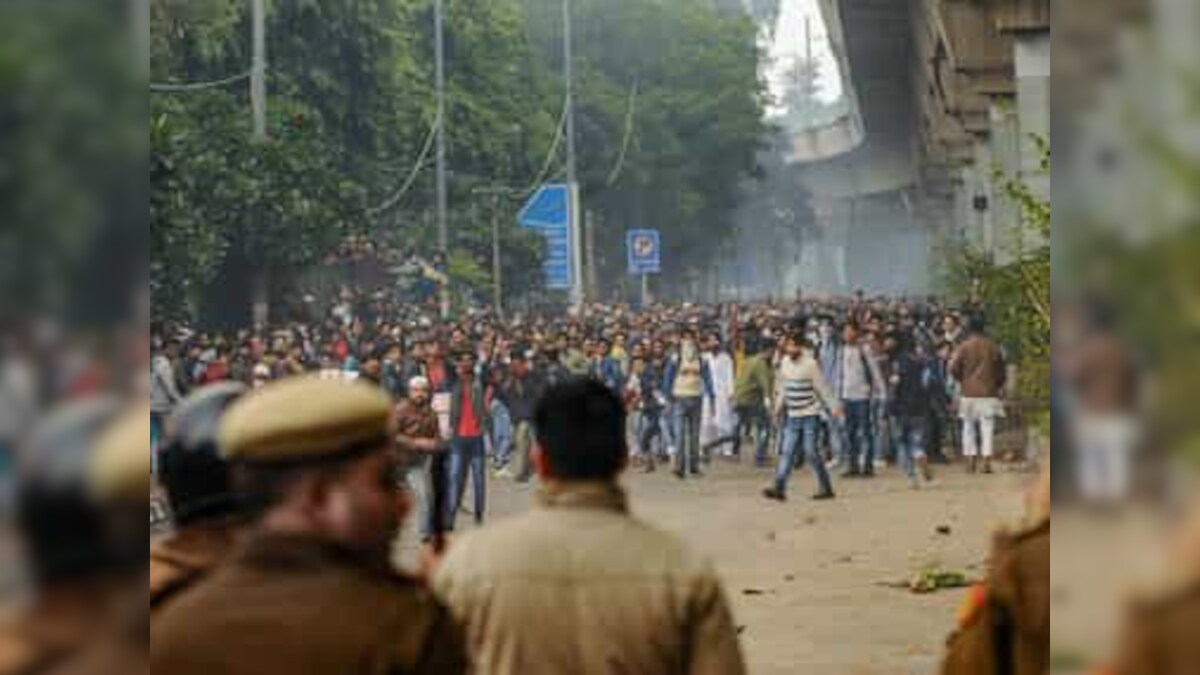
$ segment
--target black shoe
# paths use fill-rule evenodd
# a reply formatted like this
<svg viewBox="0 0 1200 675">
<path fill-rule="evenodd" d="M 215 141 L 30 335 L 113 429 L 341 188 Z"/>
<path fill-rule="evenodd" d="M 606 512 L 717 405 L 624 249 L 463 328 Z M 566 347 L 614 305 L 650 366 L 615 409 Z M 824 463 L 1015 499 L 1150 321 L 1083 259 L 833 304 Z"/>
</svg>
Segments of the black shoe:
<svg viewBox="0 0 1200 675">
<path fill-rule="evenodd" d="M 861 473 L 860 477 L 865 478 L 874 478 L 876 474 L 874 470 L 872 469 Z"/>
<path fill-rule="evenodd" d="M 653 464 L 646 464 L 643 469 L 643 473 L 648 474 L 655 473 L 657 467 Z"/>
<path fill-rule="evenodd" d="M 817 501 L 821 501 L 832 500 L 836 498 L 836 494 L 831 491 L 824 491 L 816 494 L 812 497 L 812 500 Z"/>
<path fill-rule="evenodd" d="M 767 499 L 781 502 L 785 502 L 787 499 L 785 493 L 774 488 L 767 488 L 762 491 L 762 495 Z"/>
<path fill-rule="evenodd" d="M 672 472 L 675 477 L 680 480 L 684 480 L 686 477 L 684 473 L 684 472 L 676 470 Z"/>
<path fill-rule="evenodd" d="M 697 469 L 693 469 L 690 473 L 691 476 L 695 478 L 701 478 L 705 475 L 701 470 Z"/>
</svg>

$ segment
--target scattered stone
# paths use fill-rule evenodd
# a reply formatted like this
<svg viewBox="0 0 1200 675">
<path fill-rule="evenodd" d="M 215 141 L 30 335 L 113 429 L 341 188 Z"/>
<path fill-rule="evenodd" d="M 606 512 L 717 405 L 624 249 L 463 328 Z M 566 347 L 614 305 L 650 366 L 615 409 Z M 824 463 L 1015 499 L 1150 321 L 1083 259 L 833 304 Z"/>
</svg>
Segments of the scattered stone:
<svg viewBox="0 0 1200 675">
<path fill-rule="evenodd" d="M 767 540 L 772 542 L 776 541 L 776 533 L 774 532 L 768 532 L 766 536 Z"/>
<path fill-rule="evenodd" d="M 834 561 L 842 564 L 848 564 L 853 562 L 853 557 L 849 555 L 844 555 L 846 556 L 841 556 Z"/>
<path fill-rule="evenodd" d="M 743 590 L 743 595 L 750 596 L 758 596 L 765 595 L 770 592 L 762 589 L 752 588 L 748 588 Z"/>
<path fill-rule="evenodd" d="M 944 536 L 949 536 L 952 532 L 952 528 L 948 525 L 941 525 L 936 528 L 937 534 Z"/>
<path fill-rule="evenodd" d="M 793 582 L 795 579 L 795 575 L 793 574 L 787 574 L 789 575 L 785 575 L 785 581 L 789 582 Z"/>
<path fill-rule="evenodd" d="M 818 523 L 818 518 L 814 515 L 808 515 L 803 520 L 804 524 L 809 525 L 814 525 Z"/>
</svg>

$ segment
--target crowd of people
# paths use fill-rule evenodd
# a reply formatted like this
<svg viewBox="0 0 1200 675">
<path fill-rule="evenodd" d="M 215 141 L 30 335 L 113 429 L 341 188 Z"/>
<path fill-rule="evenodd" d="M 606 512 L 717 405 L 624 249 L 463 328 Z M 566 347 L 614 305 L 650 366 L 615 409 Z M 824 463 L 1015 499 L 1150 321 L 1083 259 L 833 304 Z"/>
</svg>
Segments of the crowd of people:
<svg viewBox="0 0 1200 675">
<path fill-rule="evenodd" d="M 784 501 L 793 471 L 806 463 L 817 475 L 816 499 L 834 498 L 833 478 L 868 479 L 891 463 L 901 467 L 914 487 L 934 484 L 931 464 L 947 460 L 947 448 L 959 447 L 971 471 L 993 471 L 995 420 L 1003 415 L 1007 371 L 1000 346 L 985 336 L 982 311 L 952 308 L 936 298 L 904 299 L 854 297 L 708 306 L 660 305 L 639 309 L 618 305 L 587 305 L 580 314 L 527 314 L 504 321 L 486 311 L 471 311 L 457 321 L 442 321 L 433 309 L 343 290 L 327 312 L 303 316 L 272 329 L 197 332 L 176 324 L 155 326 L 151 372 L 152 438 L 161 437 L 164 419 L 189 392 L 216 382 L 233 381 L 252 387 L 307 373 L 376 383 L 396 404 L 402 427 L 401 442 L 416 452 L 409 479 L 419 495 L 428 533 L 430 458 L 444 451 L 448 465 L 440 486 L 451 496 L 444 518 L 453 526 L 468 483 L 473 483 L 473 516 L 483 522 L 488 478 L 531 480 L 534 405 L 549 387 L 581 375 L 597 379 L 625 402 L 634 466 L 648 473 L 669 462 L 677 479 L 699 478 L 713 461 L 746 461 L 775 471 L 764 497 Z"/>
</svg>

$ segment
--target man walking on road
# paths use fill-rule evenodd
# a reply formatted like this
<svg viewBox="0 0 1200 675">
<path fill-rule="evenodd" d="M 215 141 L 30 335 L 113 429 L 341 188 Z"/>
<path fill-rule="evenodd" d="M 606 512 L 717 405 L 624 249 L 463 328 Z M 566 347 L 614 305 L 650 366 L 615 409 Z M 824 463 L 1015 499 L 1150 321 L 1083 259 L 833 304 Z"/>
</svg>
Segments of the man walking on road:
<svg viewBox="0 0 1200 675">
<path fill-rule="evenodd" d="M 763 353 L 762 342 L 757 336 L 746 341 L 747 356 L 736 379 L 734 398 L 737 421 L 737 428 L 734 435 L 733 454 L 739 456 L 742 441 L 747 432 L 752 432 L 755 443 L 755 462 L 757 467 L 765 467 L 768 461 L 767 452 L 770 427 L 769 410 L 773 409 L 772 400 L 773 388 L 771 367 Z"/>
<path fill-rule="evenodd" d="M 812 497 L 816 500 L 827 500 L 835 497 L 830 477 L 823 458 L 819 456 L 817 441 L 823 408 L 828 408 L 834 418 L 840 418 L 843 413 L 811 352 L 805 349 L 803 336 L 798 333 L 787 339 L 784 357 L 779 367 L 775 398 L 776 412 L 784 416 L 783 445 L 778 462 L 774 485 L 762 492 L 767 499 L 786 501 L 787 485 L 796 464 L 796 452 L 801 450 L 818 478 L 818 492 Z"/>
<path fill-rule="evenodd" d="M 684 479 L 688 473 L 697 477 L 702 476 L 699 466 L 700 452 L 700 437 L 703 403 L 704 399 L 715 400 L 711 374 L 707 364 L 700 354 L 694 330 L 688 329 L 683 334 L 678 352 L 667 363 L 664 378 L 663 392 L 672 400 L 674 415 L 674 437 L 678 444 L 675 474 L 677 478 Z"/>
<path fill-rule="evenodd" d="M 849 322 L 843 329 L 843 341 L 832 354 L 834 375 L 833 386 L 845 413 L 845 434 L 843 439 L 847 454 L 848 469 L 843 477 L 874 476 L 874 445 L 871 441 L 871 405 L 876 388 L 886 386 L 868 349 L 862 342 L 858 326 Z"/>
<path fill-rule="evenodd" d="M 482 524 L 486 505 L 487 462 L 484 439 L 489 425 L 483 385 L 475 375 L 475 358 L 472 352 L 461 352 L 455 358 L 456 380 L 452 393 L 450 420 L 452 439 L 447 479 L 447 512 L 444 520 L 449 530 L 453 531 L 457 513 L 465 493 L 468 476 L 473 480 L 474 514 L 476 524 Z"/>
<path fill-rule="evenodd" d="M 969 316 L 967 321 L 968 337 L 958 348 L 950 362 L 949 372 L 960 385 L 959 415 L 963 424 L 963 454 L 969 461 L 968 472 L 975 473 L 979 466 L 979 456 L 983 455 L 983 473 L 991 473 L 994 450 L 995 419 L 1005 414 L 1001 396 L 1006 383 L 1006 367 L 1001 347 L 984 334 L 984 319 L 977 313 Z"/>
<path fill-rule="evenodd" d="M 711 565 L 672 536 L 644 524 L 630 515 L 627 497 L 617 481 L 628 460 L 623 402 L 598 381 L 576 380 L 550 390 L 536 412 L 537 445 L 533 456 L 541 482 L 534 511 L 494 527 L 467 535 L 454 544 L 434 576 L 433 587 L 467 631 L 476 672 L 498 675 L 608 675 L 614 673 L 673 673 L 681 675 L 743 675 L 746 671 L 726 594 Z"/>
</svg>

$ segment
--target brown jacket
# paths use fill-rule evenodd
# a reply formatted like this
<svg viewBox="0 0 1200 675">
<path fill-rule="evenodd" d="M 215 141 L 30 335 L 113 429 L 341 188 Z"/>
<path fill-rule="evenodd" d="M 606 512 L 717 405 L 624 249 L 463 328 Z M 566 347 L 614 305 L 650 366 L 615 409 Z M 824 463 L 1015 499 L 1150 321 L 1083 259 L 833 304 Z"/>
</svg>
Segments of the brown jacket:
<svg viewBox="0 0 1200 675">
<path fill-rule="evenodd" d="M 151 546 L 149 553 L 149 605 L 152 618 L 165 603 L 210 573 L 229 553 L 233 547 L 237 528 L 232 521 L 224 520 L 219 522 L 184 528 L 170 538 Z"/>
<path fill-rule="evenodd" d="M 33 607 L 22 615 L 0 625 L 0 675 L 32 675 L 60 667 L 79 655 L 110 617 L 110 606 L 113 596 L 112 585 L 104 581 L 93 584 L 82 584 L 76 587 L 56 589 L 40 598 Z"/>
<path fill-rule="evenodd" d="M 1156 600 L 1140 603 L 1133 610 L 1122 644 L 1117 675 L 1189 675 L 1200 672 L 1200 579 Z"/>
<path fill-rule="evenodd" d="M 972 591 L 959 618 L 959 630 L 950 638 L 947 657 L 943 666 L 943 675 L 1043 675 L 1049 672 L 1050 619 L 1049 607 L 1050 523 L 1046 518 L 1041 524 L 1017 533 L 1002 533 L 997 536 L 990 577 L 983 586 Z"/>
<path fill-rule="evenodd" d="M 961 396 L 968 398 L 997 398 L 1001 396 L 1006 382 L 1007 374 L 1003 355 L 999 345 L 985 336 L 976 334 L 970 337 L 960 345 L 951 360 L 949 368 L 951 375 L 961 384 Z"/>
<path fill-rule="evenodd" d="M 150 671 L 180 675 L 258 675 L 265 672 L 301 675 L 357 674 L 362 675 L 456 675 L 467 671 L 463 638 L 447 612 L 424 588 L 410 579 L 372 568 L 345 551 L 310 538 L 255 534 L 220 569 L 166 606 L 157 617 L 150 647 Z"/>
<path fill-rule="evenodd" d="M 1084 412 L 1096 414 L 1111 413 L 1130 413 L 1137 405 L 1139 377 L 1136 364 L 1128 349 L 1114 335 L 1098 334 L 1087 338 L 1079 348 L 1072 375 L 1072 383 Z"/>
<path fill-rule="evenodd" d="M 613 484 L 591 484 L 538 493 L 538 506 L 531 512 L 455 541 L 433 584 L 466 628 L 476 671 L 490 675 L 608 675 L 618 673 L 670 673 L 680 675 L 742 675 L 745 671 L 736 630 L 722 585 L 711 567 L 674 537 L 647 526 L 629 515 L 624 493 Z"/>
</svg>

